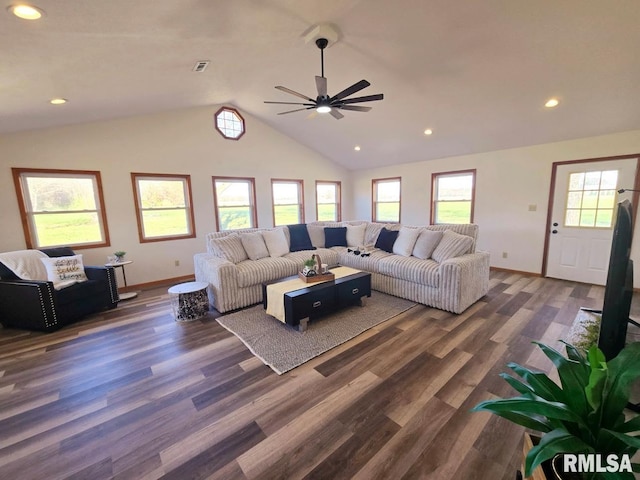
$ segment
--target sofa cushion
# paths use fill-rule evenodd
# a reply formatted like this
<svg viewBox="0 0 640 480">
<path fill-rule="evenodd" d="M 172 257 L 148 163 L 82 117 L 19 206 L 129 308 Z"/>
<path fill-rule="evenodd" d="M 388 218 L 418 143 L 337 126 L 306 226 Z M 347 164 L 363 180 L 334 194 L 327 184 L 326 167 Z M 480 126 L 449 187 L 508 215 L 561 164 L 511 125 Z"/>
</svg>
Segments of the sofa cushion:
<svg viewBox="0 0 640 480">
<path fill-rule="evenodd" d="M 262 234 L 269 253 L 270 257 L 280 257 L 289 252 L 289 245 L 283 229 L 281 228 L 275 228 L 277 229 L 263 231 Z"/>
<path fill-rule="evenodd" d="M 356 256 L 353 252 L 349 252 L 347 247 L 335 247 L 331 249 L 338 253 L 339 264 L 361 270 L 373 273 L 379 273 L 379 259 L 392 255 L 391 253 L 377 249 L 369 251 L 367 255 L 363 257 L 362 254 Z"/>
<path fill-rule="evenodd" d="M 477 239 L 478 233 L 478 225 L 474 224 L 439 224 L 437 225 L 430 225 L 423 228 L 434 231 L 440 231 L 444 233 L 444 231 L 449 230 L 456 233 L 470 237 L 473 239 L 473 243 L 467 252 L 462 253 L 475 253 L 475 244 Z"/>
<path fill-rule="evenodd" d="M 287 227 L 289 231 L 290 239 L 290 244 L 289 251 L 293 252 L 305 250 L 312 250 L 315 248 L 312 244 L 308 231 L 306 224 L 299 224 L 295 225 L 290 225 Z"/>
<path fill-rule="evenodd" d="M 407 257 L 411 256 L 416 242 L 422 230 L 418 228 L 401 227 L 398 233 L 397 239 L 395 241 L 392 249 L 393 253 L 399 255 Z"/>
<path fill-rule="evenodd" d="M 325 227 L 324 231 L 325 235 L 325 247 L 328 248 L 338 246 L 346 247 L 347 245 L 346 235 L 347 229 L 346 227 Z"/>
<path fill-rule="evenodd" d="M 439 243 L 444 233 L 440 231 L 424 230 L 421 231 L 413 250 L 412 255 L 417 258 L 426 260 L 426 259 L 430 258 L 433 252 Z"/>
<path fill-rule="evenodd" d="M 217 238 L 209 238 L 209 247 L 213 255 L 222 258 L 224 258 L 235 264 L 248 259 L 247 253 L 244 248 L 238 234 L 237 233 L 233 233 L 226 236 Z"/>
<path fill-rule="evenodd" d="M 338 253 L 331 249 L 323 248 L 319 248 L 315 250 L 300 251 L 288 253 L 283 257 L 295 262 L 299 270 L 302 270 L 304 261 L 312 258 L 313 253 L 319 255 L 321 259 L 321 263 L 325 263 L 330 267 L 335 266 L 339 264 Z"/>
<path fill-rule="evenodd" d="M 364 246 L 364 240 L 365 236 L 366 224 L 361 224 L 359 225 L 346 225 L 346 239 L 348 247 L 357 247 Z"/>
<path fill-rule="evenodd" d="M 473 238 L 463 235 L 458 234 L 450 230 L 444 231 L 443 236 L 438 245 L 433 252 L 431 256 L 436 262 L 440 263 L 448 259 L 459 256 L 469 251 L 473 244 Z"/>
<path fill-rule="evenodd" d="M 364 243 L 365 246 L 374 246 L 378 238 L 380 232 L 384 227 L 388 230 L 399 230 L 400 226 L 399 224 L 393 224 L 373 222 L 366 223 Z"/>
<path fill-rule="evenodd" d="M 325 246 L 325 239 L 324 226 L 318 225 L 307 225 L 307 229 L 312 245 L 317 248 Z"/>
<path fill-rule="evenodd" d="M 238 286 L 243 287 L 247 287 L 297 274 L 297 266 L 295 262 L 289 259 L 282 257 L 267 257 L 259 260 L 248 260 L 241 262 L 236 265 L 238 276 Z"/>
<path fill-rule="evenodd" d="M 393 245 L 396 240 L 399 233 L 398 231 L 387 230 L 386 228 L 382 228 L 379 234 L 376 242 L 375 247 L 390 253 L 392 253 L 393 249 Z"/>
<path fill-rule="evenodd" d="M 48 257 L 40 259 L 47 271 L 47 280 L 52 282 L 55 289 L 58 290 L 65 288 L 75 283 L 84 282 L 88 280 L 84 270 L 83 259 L 83 254 L 78 254 L 72 256 L 54 257 L 52 258 Z"/>
<path fill-rule="evenodd" d="M 423 285 L 434 287 L 439 287 L 439 264 L 433 260 L 424 260 L 413 257 L 406 257 L 398 255 L 391 255 L 380 259 L 378 265 L 379 273 L 392 277 Z"/>
<path fill-rule="evenodd" d="M 258 260 L 269 256 L 269 252 L 265 243 L 261 232 L 251 232 L 249 233 L 241 233 L 240 238 L 243 246 L 250 260 Z"/>
</svg>

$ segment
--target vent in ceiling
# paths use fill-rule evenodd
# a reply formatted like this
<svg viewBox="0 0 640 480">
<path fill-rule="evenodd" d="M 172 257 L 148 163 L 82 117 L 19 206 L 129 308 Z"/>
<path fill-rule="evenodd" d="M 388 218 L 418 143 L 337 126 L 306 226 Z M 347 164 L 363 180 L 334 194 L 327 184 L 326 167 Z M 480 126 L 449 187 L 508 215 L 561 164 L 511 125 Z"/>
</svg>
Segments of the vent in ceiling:
<svg viewBox="0 0 640 480">
<path fill-rule="evenodd" d="M 201 73 L 202 72 L 207 68 L 210 63 L 210 61 L 199 61 L 194 65 L 193 70 L 195 72 Z"/>
</svg>

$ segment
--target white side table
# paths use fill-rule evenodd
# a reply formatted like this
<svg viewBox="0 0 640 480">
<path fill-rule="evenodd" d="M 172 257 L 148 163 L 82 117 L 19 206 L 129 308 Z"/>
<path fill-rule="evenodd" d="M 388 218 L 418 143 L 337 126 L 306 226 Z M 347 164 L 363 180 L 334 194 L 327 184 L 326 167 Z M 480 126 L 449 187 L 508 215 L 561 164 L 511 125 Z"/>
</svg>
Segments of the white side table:
<svg viewBox="0 0 640 480">
<path fill-rule="evenodd" d="M 168 289 L 173 313 L 176 321 L 180 322 L 196 320 L 207 315 L 209 308 L 209 302 L 207 294 L 208 283 L 204 282 L 188 282 L 176 285 Z"/>
<path fill-rule="evenodd" d="M 134 263 L 130 260 L 126 261 L 118 262 L 110 262 L 105 264 L 106 268 L 107 267 L 121 268 L 122 270 L 124 285 L 124 289 L 127 290 L 127 283 L 125 270 L 124 266 Z M 119 300 L 126 300 L 137 297 L 138 293 L 136 292 L 124 292 L 119 294 Z"/>
</svg>

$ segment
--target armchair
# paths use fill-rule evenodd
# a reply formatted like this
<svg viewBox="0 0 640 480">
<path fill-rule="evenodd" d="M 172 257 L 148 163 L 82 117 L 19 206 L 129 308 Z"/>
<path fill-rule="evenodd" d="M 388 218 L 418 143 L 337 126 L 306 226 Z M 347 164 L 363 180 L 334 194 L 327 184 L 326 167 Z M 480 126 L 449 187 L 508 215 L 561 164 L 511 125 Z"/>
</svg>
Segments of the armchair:
<svg viewBox="0 0 640 480">
<path fill-rule="evenodd" d="M 51 281 L 23 280 L 19 278 L 8 268 L 0 262 L 0 323 L 5 327 L 51 332 L 80 319 L 86 315 L 106 309 L 112 309 L 117 306 L 119 299 L 114 269 L 110 267 L 84 266 L 88 280 L 60 290 L 55 290 Z M 40 250 L 50 257 L 70 256 L 75 254 L 71 248 L 63 247 Z"/>
</svg>

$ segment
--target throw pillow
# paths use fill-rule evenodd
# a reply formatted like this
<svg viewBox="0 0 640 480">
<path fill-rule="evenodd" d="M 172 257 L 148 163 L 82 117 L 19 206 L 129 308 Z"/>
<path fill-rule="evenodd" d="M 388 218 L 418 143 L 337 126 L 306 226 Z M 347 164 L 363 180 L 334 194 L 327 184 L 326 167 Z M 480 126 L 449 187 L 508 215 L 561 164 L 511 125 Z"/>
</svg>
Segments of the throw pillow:
<svg viewBox="0 0 640 480">
<path fill-rule="evenodd" d="M 440 263 L 448 259 L 459 256 L 470 249 L 474 239 L 465 235 L 458 234 L 450 230 L 446 230 L 443 234 L 442 238 L 438 245 L 433 252 L 431 256 L 434 260 Z"/>
<path fill-rule="evenodd" d="M 335 246 L 347 246 L 347 241 L 346 237 L 347 229 L 346 227 L 324 227 L 325 239 L 325 247 L 328 248 Z"/>
<path fill-rule="evenodd" d="M 269 252 L 262 235 L 260 232 L 254 232 L 250 233 L 241 233 L 240 238 L 243 246 L 250 260 L 260 260 L 258 259 L 269 257 Z"/>
<path fill-rule="evenodd" d="M 324 227 L 319 225 L 307 225 L 307 230 L 309 234 L 311 241 L 312 245 L 317 248 L 325 247 L 325 238 Z"/>
<path fill-rule="evenodd" d="M 293 252 L 305 250 L 315 250 L 315 248 L 312 244 L 308 231 L 306 224 L 298 224 L 294 225 L 290 225 L 287 227 L 289 231 L 290 237 L 290 244 L 289 251 Z"/>
<path fill-rule="evenodd" d="M 397 231 L 388 230 L 383 227 L 380 232 L 376 241 L 375 247 L 385 251 L 389 253 L 393 253 L 393 246 L 398 236 L 399 232 Z"/>
<path fill-rule="evenodd" d="M 347 225 L 346 238 L 348 247 L 357 247 L 364 246 L 364 242 L 365 234 L 366 224 L 362 224 L 360 225 Z"/>
<path fill-rule="evenodd" d="M 88 280 L 84 270 L 83 259 L 83 254 L 78 254 L 72 256 L 56 257 L 50 258 L 48 257 L 40 259 L 44 266 L 47 272 L 47 280 L 53 282 L 54 289 L 59 290 L 79 282 L 83 282 Z"/>
<path fill-rule="evenodd" d="M 423 259 L 425 260 L 430 258 L 433 252 L 441 240 L 443 235 L 442 231 L 423 230 L 419 236 L 414 247 L 412 255 L 417 258 Z"/>
<path fill-rule="evenodd" d="M 421 232 L 421 229 L 415 228 L 401 227 L 396 240 L 393 245 L 393 253 L 399 255 L 407 257 L 411 256 L 416 242 Z"/>
<path fill-rule="evenodd" d="M 263 237 L 266 245 L 269 252 L 270 257 L 281 257 L 289 252 L 289 246 L 283 229 L 281 228 L 270 230 L 266 230 L 262 232 Z"/>
<path fill-rule="evenodd" d="M 244 248 L 240 237 L 236 232 L 222 237 L 210 239 L 209 244 L 212 254 L 218 257 L 227 259 L 229 261 L 235 264 L 248 259 L 247 253 Z"/>
</svg>

